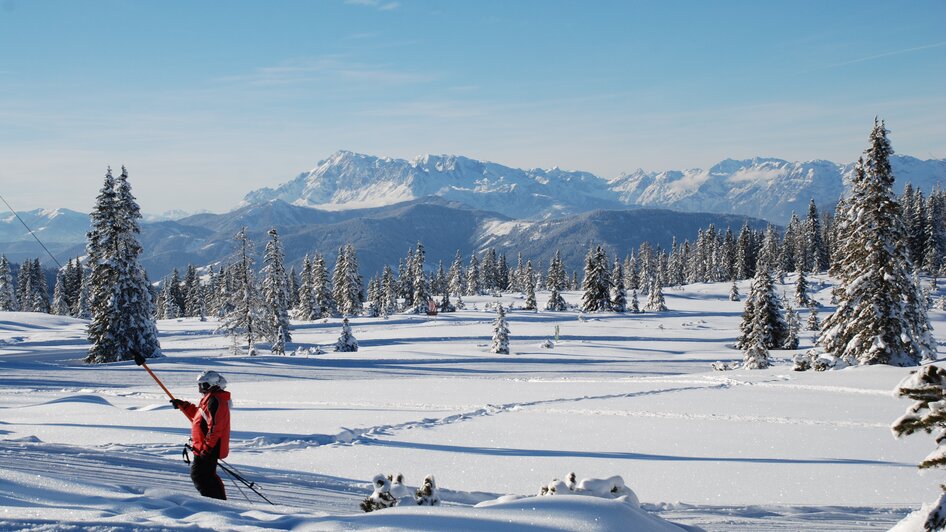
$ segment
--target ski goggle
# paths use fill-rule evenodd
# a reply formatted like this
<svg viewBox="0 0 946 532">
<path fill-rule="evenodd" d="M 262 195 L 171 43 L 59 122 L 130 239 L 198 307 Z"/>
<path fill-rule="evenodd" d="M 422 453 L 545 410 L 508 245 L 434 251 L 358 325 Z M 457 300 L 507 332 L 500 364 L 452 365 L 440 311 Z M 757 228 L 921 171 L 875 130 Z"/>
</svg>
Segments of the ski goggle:
<svg viewBox="0 0 946 532">
<path fill-rule="evenodd" d="M 209 382 L 199 382 L 198 385 L 199 391 L 202 393 L 206 393 L 210 391 L 212 387 Z"/>
</svg>

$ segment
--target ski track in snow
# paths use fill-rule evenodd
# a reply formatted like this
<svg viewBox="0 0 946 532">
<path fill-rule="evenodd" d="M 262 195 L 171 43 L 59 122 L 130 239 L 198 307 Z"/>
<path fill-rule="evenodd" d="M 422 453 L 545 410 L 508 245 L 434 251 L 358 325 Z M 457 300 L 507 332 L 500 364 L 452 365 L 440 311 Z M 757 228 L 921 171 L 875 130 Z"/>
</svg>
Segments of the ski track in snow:
<svg viewBox="0 0 946 532">
<path fill-rule="evenodd" d="M 483 417 L 518 411 L 524 409 L 538 406 L 594 400 L 629 398 L 695 390 L 728 388 L 732 383 L 725 382 L 715 384 L 707 383 L 703 386 L 692 386 L 603 395 L 548 399 L 525 402 L 516 402 L 499 405 L 488 405 L 484 407 L 439 418 L 427 418 L 395 424 L 387 424 L 364 428 L 346 429 L 335 435 L 314 435 L 308 438 L 293 439 L 258 437 L 245 442 L 232 442 L 231 448 L 243 451 L 267 451 L 275 447 L 292 449 L 333 444 L 356 444 L 373 440 L 380 436 L 390 436 L 398 432 L 421 428 L 431 428 L 459 423 Z"/>
</svg>

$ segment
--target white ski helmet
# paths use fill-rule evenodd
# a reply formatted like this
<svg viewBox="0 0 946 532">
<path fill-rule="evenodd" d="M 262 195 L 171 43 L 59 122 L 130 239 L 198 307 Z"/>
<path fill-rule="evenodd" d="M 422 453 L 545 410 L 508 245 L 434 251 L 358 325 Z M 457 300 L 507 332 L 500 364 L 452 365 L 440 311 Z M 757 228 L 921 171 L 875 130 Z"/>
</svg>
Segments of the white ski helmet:
<svg viewBox="0 0 946 532">
<path fill-rule="evenodd" d="M 198 378 L 197 382 L 199 387 L 202 391 L 208 390 L 214 387 L 218 387 L 221 391 L 226 388 L 227 382 L 223 376 L 214 371 L 203 371 Z"/>
</svg>

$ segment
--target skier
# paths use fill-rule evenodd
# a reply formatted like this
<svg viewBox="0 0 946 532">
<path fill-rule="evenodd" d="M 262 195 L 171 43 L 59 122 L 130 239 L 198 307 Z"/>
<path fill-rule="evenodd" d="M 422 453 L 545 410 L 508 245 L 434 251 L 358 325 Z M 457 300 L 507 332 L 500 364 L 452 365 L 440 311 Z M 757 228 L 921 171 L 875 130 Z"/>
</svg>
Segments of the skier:
<svg viewBox="0 0 946 532">
<path fill-rule="evenodd" d="M 198 377 L 198 389 L 203 396 L 197 405 L 178 399 L 171 399 L 171 404 L 185 414 L 192 423 L 192 449 L 194 457 L 191 466 L 191 478 L 196 488 L 202 496 L 219 499 L 227 499 L 224 484 L 216 472 L 218 460 L 227 457 L 228 453 L 230 430 L 230 393 L 225 391 L 226 379 L 215 371 L 205 371 Z"/>
</svg>

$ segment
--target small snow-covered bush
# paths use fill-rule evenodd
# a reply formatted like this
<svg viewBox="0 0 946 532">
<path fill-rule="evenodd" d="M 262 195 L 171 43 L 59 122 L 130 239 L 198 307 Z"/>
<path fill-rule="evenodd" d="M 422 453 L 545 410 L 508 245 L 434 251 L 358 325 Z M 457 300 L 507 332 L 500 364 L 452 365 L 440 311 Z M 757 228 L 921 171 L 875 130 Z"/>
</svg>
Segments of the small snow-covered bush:
<svg viewBox="0 0 946 532">
<path fill-rule="evenodd" d="M 639 499 L 633 491 L 626 486 L 621 476 L 614 476 L 604 479 L 586 478 L 577 483 L 575 473 L 569 473 L 564 481 L 555 478 L 548 485 L 540 487 L 540 495 L 545 496 L 563 494 L 584 495 L 617 500 L 624 502 L 634 507 L 640 507 Z"/>
<path fill-rule="evenodd" d="M 711 364 L 712 369 L 716 371 L 727 371 L 737 369 L 740 365 L 737 363 L 729 363 L 718 361 Z"/>
<path fill-rule="evenodd" d="M 822 351 L 821 349 L 815 348 L 803 353 L 796 354 L 793 358 L 793 369 L 796 371 L 804 371 L 811 369 L 818 371 L 826 371 L 832 369 L 842 369 L 849 366 L 844 361 L 837 357 Z"/>
<path fill-rule="evenodd" d="M 392 483 L 390 479 L 382 474 L 379 474 L 374 477 L 372 482 L 374 487 L 373 493 L 361 502 L 360 507 L 364 512 L 369 512 L 389 508 L 397 505 L 398 499 L 391 493 Z"/>
<path fill-rule="evenodd" d="M 425 478 L 422 486 L 415 491 L 415 501 L 418 505 L 425 506 L 439 506 L 441 501 L 438 489 L 433 475 L 428 475 Z"/>
<path fill-rule="evenodd" d="M 554 342 L 550 339 L 546 339 L 546 340 L 542 342 L 539 346 L 542 348 L 551 349 L 555 347 L 555 346 Z"/>
</svg>

